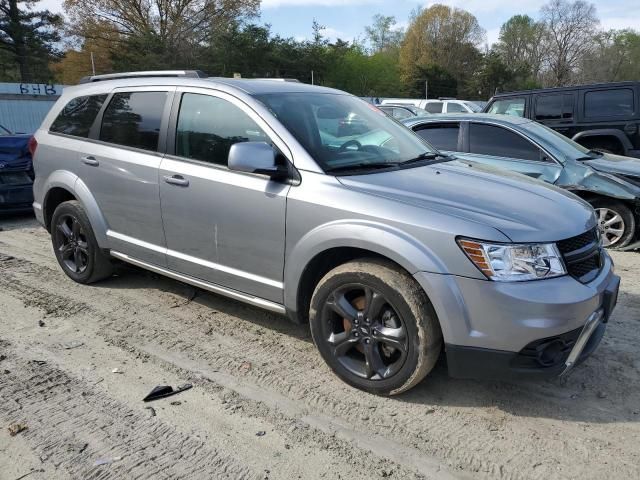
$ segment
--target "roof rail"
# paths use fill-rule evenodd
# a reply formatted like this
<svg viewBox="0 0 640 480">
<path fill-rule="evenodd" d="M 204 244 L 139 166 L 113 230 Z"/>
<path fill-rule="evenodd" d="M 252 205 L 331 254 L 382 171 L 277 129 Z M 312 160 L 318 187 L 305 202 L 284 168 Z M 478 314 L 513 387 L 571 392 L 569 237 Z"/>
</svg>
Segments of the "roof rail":
<svg viewBox="0 0 640 480">
<path fill-rule="evenodd" d="M 89 83 L 101 81 L 129 78 L 161 77 L 176 77 L 199 78 L 207 78 L 207 75 L 203 72 L 199 70 L 160 70 L 158 71 L 141 71 L 116 73 L 100 75 L 86 76 L 80 79 L 79 84 Z"/>
</svg>

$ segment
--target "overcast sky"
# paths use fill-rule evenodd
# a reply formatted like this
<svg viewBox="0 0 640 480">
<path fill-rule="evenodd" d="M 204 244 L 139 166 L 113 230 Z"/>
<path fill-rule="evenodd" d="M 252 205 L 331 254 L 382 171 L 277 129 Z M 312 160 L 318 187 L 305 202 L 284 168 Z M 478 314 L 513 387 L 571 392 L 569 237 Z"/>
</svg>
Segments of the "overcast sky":
<svg viewBox="0 0 640 480">
<path fill-rule="evenodd" d="M 325 35 L 333 40 L 338 37 L 348 40 L 364 36 L 364 27 L 371 23 L 371 17 L 375 14 L 394 15 L 401 26 L 406 26 L 410 12 L 417 6 L 429 6 L 435 3 L 441 3 L 466 9 L 477 17 L 481 26 L 487 31 L 487 39 L 490 44 L 497 40 L 500 27 L 512 15 L 525 13 L 537 18 L 540 7 L 546 2 L 542 0 L 443 0 L 439 1 L 393 0 L 263 0 L 261 22 L 271 24 L 273 31 L 285 37 L 306 38 L 311 37 L 311 25 L 314 18 L 326 27 Z M 594 3 L 603 28 L 631 28 L 640 29 L 640 0 L 595 0 Z M 39 6 L 61 12 L 62 0 L 43 0 Z"/>
</svg>

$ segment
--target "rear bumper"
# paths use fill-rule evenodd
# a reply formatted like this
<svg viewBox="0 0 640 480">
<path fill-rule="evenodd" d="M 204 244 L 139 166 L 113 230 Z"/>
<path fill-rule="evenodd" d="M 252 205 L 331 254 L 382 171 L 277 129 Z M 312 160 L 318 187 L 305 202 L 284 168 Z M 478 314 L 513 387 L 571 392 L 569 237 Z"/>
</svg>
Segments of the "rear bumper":
<svg viewBox="0 0 640 480">
<path fill-rule="evenodd" d="M 449 275 L 415 274 L 431 300 L 438 315 L 444 338 L 450 376 L 466 378 L 518 379 L 525 377 L 546 378 L 563 374 L 588 357 L 598 345 L 604 333 L 608 319 L 616 303 L 620 279 L 613 271 L 610 257 L 606 254 L 604 267 L 593 281 L 583 284 L 568 276 L 533 282 L 509 283 L 493 282 Z"/>
<path fill-rule="evenodd" d="M 33 211 L 32 202 L 33 204 L 33 188 L 31 184 L 25 185 L 4 185 L 0 186 L 0 213 L 19 213 Z"/>
</svg>

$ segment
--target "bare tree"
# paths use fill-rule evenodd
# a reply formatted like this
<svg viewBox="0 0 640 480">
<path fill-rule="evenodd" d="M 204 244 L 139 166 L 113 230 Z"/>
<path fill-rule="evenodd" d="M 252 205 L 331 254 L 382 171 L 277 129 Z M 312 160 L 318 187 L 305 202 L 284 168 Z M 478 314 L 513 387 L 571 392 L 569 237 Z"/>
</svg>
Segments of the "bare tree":
<svg viewBox="0 0 640 480">
<path fill-rule="evenodd" d="M 581 0 L 572 2 L 565 0 L 552 0 L 541 9 L 542 20 L 548 32 L 549 49 L 548 66 L 550 83 L 555 86 L 570 84 L 574 73 L 579 66 L 584 56 L 590 53 L 594 47 L 594 35 L 599 25 L 594 5 Z"/>
</svg>

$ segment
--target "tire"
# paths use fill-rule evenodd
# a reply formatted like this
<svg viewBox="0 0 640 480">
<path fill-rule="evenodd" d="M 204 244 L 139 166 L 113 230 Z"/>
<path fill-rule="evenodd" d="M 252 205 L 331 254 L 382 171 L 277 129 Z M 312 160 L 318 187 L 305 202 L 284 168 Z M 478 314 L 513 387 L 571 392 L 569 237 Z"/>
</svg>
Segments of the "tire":
<svg viewBox="0 0 640 480">
<path fill-rule="evenodd" d="M 437 361 L 442 347 L 442 335 L 436 314 L 425 293 L 413 277 L 389 262 L 375 259 L 363 259 L 346 263 L 332 270 L 321 279 L 312 296 L 310 312 L 310 324 L 313 340 L 324 360 L 340 378 L 351 386 L 379 395 L 395 395 L 406 391 L 418 384 L 433 368 Z"/>
<path fill-rule="evenodd" d="M 57 260 L 65 274 L 75 281 L 82 284 L 90 284 L 111 276 L 113 272 L 113 267 L 110 257 L 103 252 L 98 245 L 88 218 L 83 208 L 77 200 L 62 202 L 55 210 L 52 217 L 51 230 L 51 240 Z"/>
<path fill-rule="evenodd" d="M 604 198 L 601 198 L 590 201 L 592 207 L 596 210 L 596 214 L 601 234 L 603 238 L 603 245 L 608 248 L 613 249 L 619 249 L 628 245 L 633 241 L 636 230 L 636 220 L 631 210 L 621 202 L 615 200 Z M 617 230 L 621 229 L 622 233 L 618 235 Z M 619 227 L 614 229 L 611 227 Z M 619 220 L 614 219 L 619 218 Z"/>
</svg>

